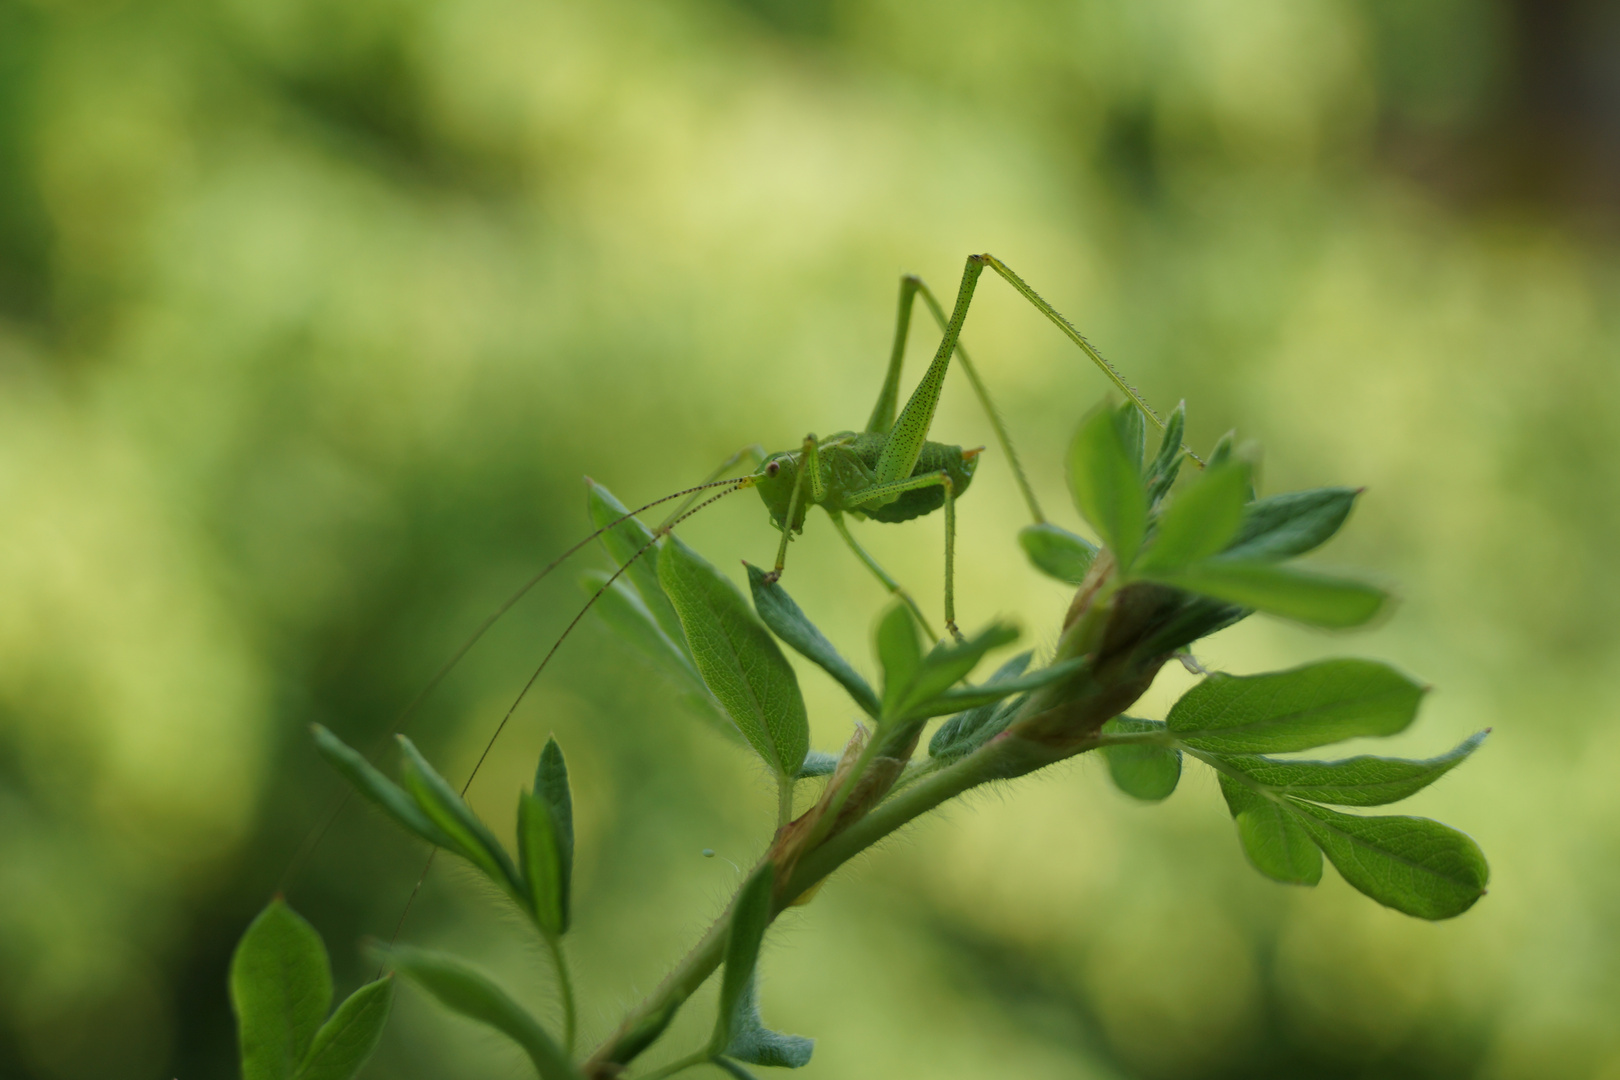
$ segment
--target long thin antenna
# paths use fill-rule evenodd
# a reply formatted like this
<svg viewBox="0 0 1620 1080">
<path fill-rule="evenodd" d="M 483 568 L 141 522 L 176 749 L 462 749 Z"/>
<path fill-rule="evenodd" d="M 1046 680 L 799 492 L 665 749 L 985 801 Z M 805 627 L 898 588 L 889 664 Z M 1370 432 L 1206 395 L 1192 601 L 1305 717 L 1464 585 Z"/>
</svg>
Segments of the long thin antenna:
<svg viewBox="0 0 1620 1080">
<path fill-rule="evenodd" d="M 508 723 L 559 649 L 586 614 L 614 583 L 621 576 L 664 536 L 672 532 L 675 526 L 726 496 L 754 485 L 756 477 L 752 475 L 738 479 L 721 482 L 731 488 L 704 500 L 655 531 L 651 539 L 641 547 L 595 591 L 544 655 L 496 727 L 460 791 L 460 795 L 464 797 Z M 395 943 L 437 853 L 435 849 L 428 857 L 421 875 L 412 890 L 389 944 Z"/>
<path fill-rule="evenodd" d="M 394 732 L 403 732 L 418 709 L 492 626 L 536 586 L 563 563 L 603 534 L 646 511 L 667 502 L 720 486 L 740 484 L 742 480 L 709 481 L 663 496 L 624 514 L 591 533 L 559 555 L 532 577 L 490 614 L 437 671 L 402 711 L 392 726 Z M 354 789 L 345 783 L 333 807 L 319 824 L 310 830 L 291 859 L 277 887 L 277 893 L 286 893 L 353 796 Z M 367 756 L 374 757 L 386 742 L 389 733 L 385 733 L 373 743 Z"/>
</svg>

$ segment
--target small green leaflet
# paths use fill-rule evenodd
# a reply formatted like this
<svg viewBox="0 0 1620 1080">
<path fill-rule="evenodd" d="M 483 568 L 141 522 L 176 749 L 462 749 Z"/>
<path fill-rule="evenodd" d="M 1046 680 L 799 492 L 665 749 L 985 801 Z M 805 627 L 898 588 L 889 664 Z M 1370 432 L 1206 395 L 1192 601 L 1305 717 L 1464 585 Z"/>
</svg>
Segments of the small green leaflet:
<svg viewBox="0 0 1620 1080">
<path fill-rule="evenodd" d="M 1263 875 L 1285 884 L 1316 885 L 1322 876 L 1322 855 L 1308 833 L 1288 808 L 1255 792 L 1223 773 L 1219 777 L 1220 787 L 1234 819 L 1242 847 L 1251 864 Z"/>
<path fill-rule="evenodd" d="M 429 818 L 406 792 L 384 776 L 355 751 L 319 723 L 310 725 L 318 752 L 363 795 L 406 829 L 432 844 L 459 853 L 458 843 Z"/>
<path fill-rule="evenodd" d="M 809 1061 L 812 1041 L 768 1031 L 759 1018 L 756 996 L 757 961 L 764 934 L 772 918 L 773 863 L 765 862 L 751 876 L 736 896 L 730 918 L 715 1030 L 710 1043 L 711 1056 L 726 1055 L 749 1063 L 798 1067 Z"/>
<path fill-rule="evenodd" d="M 748 983 L 733 1015 L 731 1038 L 724 1051 L 724 1055 L 737 1061 L 756 1065 L 795 1068 L 809 1064 L 813 1051 L 814 1040 L 803 1036 L 788 1035 L 771 1030 L 764 1025 L 757 1002 L 757 973 Z"/>
<path fill-rule="evenodd" d="M 886 681 L 884 719 L 913 718 L 921 706 L 942 696 L 971 672 L 989 651 L 1014 642 L 1019 634 L 1017 628 L 1004 623 L 994 623 L 966 641 L 941 640 L 918 663 L 912 675 L 896 694 Z"/>
<path fill-rule="evenodd" d="M 1488 732 L 1479 732 L 1445 754 L 1419 761 L 1364 755 L 1338 761 L 1311 761 L 1279 760 L 1261 756 L 1233 755 L 1221 758 L 1227 766 L 1244 774 L 1254 783 L 1273 792 L 1315 802 L 1346 806 L 1374 806 L 1400 801 L 1431 784 L 1467 758 L 1483 742 Z"/>
<path fill-rule="evenodd" d="M 524 909 L 530 907 L 527 888 L 505 850 L 454 789 L 433 769 L 408 737 L 401 734 L 395 736 L 403 751 L 402 778 L 404 786 L 424 813 L 444 832 L 456 842 L 452 849 L 481 869 L 490 880 L 505 891 Z"/>
<path fill-rule="evenodd" d="M 1072 441 L 1068 456 L 1069 485 L 1077 510 L 1105 541 L 1122 570 L 1129 568 L 1142 544 L 1146 528 L 1147 500 L 1140 469 L 1140 453 L 1133 453 L 1127 442 L 1132 433 L 1116 411 L 1103 406 L 1093 411 L 1082 423 Z M 1134 447 L 1142 445 L 1138 434 Z"/>
<path fill-rule="evenodd" d="M 1310 625 L 1333 629 L 1348 629 L 1368 623 L 1382 610 L 1389 597 L 1384 591 L 1365 583 L 1261 560 L 1229 558 L 1223 555 L 1175 568 L 1146 571 L 1141 576 L 1157 582 Z"/>
<path fill-rule="evenodd" d="M 1183 457 L 1183 441 L 1185 425 L 1185 401 L 1181 401 L 1166 420 L 1158 452 L 1146 473 L 1147 496 L 1150 507 L 1157 505 L 1169 491 L 1178 474 Z"/>
<path fill-rule="evenodd" d="M 882 701 L 882 712 L 884 716 L 893 715 L 903 699 L 922 660 L 922 648 L 915 620 L 908 608 L 902 601 L 892 603 L 878 621 L 875 634 L 875 650 L 884 674 L 884 689 Z"/>
<path fill-rule="evenodd" d="M 659 567 L 660 555 L 658 547 L 653 544 L 654 534 L 636 518 L 629 518 L 603 533 L 601 540 L 610 557 L 617 566 L 628 566 L 625 575 L 666 637 L 679 647 L 683 641 L 681 625 L 671 604 L 660 585 Z M 601 529 L 628 511 L 605 486 L 589 481 L 588 512 L 593 524 Z"/>
<path fill-rule="evenodd" d="M 1356 659 L 1333 659 L 1285 671 L 1252 676 L 1211 675 L 1192 688 L 1171 708 L 1167 721 L 1170 732 L 1191 748 L 1223 754 L 1288 752 L 1308 749 L 1356 737 L 1393 735 L 1405 729 L 1415 716 L 1425 688 L 1386 664 Z"/>
<path fill-rule="evenodd" d="M 317 1032 L 306 1059 L 295 1076 L 295 1080 L 351 1080 L 376 1049 L 391 1010 L 394 982 L 391 975 L 362 986 L 343 1002 L 332 1016 Z"/>
<path fill-rule="evenodd" d="M 360 987 L 322 1024 L 333 994 L 326 950 L 315 930 L 278 898 L 266 907 L 245 932 L 233 955 L 230 976 L 231 999 L 237 1016 L 243 1080 L 351 1080 L 375 1050 L 391 1009 L 393 981 L 385 978 Z"/>
<path fill-rule="evenodd" d="M 396 945 L 383 952 L 384 961 L 427 991 L 443 1005 L 453 1011 L 494 1028 L 515 1041 L 525 1050 L 543 1080 L 580 1080 L 579 1074 L 563 1051 L 535 1019 L 485 976 L 454 958 L 440 953 Z"/>
<path fill-rule="evenodd" d="M 658 571 L 660 581 L 679 618 L 700 674 L 754 748 L 779 777 L 795 776 L 808 750 L 808 718 L 795 673 L 771 635 L 733 583 L 678 538 L 671 535 L 663 549 Z"/>
<path fill-rule="evenodd" d="M 1018 534 L 1019 543 L 1033 566 L 1050 577 L 1067 584 L 1079 586 L 1084 580 L 1099 549 L 1083 538 L 1052 524 L 1043 522 L 1026 526 Z"/>
<path fill-rule="evenodd" d="M 1344 523 L 1360 493 L 1358 489 L 1332 487 L 1276 495 L 1257 500 L 1246 507 L 1242 526 L 1224 554 L 1227 558 L 1260 561 L 1278 560 L 1303 554 L 1319 546 L 1334 535 Z"/>
<path fill-rule="evenodd" d="M 555 738 L 550 738 L 543 749 L 537 766 L 532 795 L 524 792 L 520 799 L 518 834 L 521 874 L 528 887 L 537 924 L 549 935 L 554 937 L 567 931 L 570 924 L 571 873 L 574 849 L 573 815 L 570 788 L 565 760 Z"/>
<path fill-rule="evenodd" d="M 1247 463 L 1232 461 L 1219 468 L 1211 468 L 1177 494 L 1159 516 L 1157 532 L 1139 564 L 1141 573 L 1171 570 L 1202 560 L 1221 551 L 1237 533 L 1244 516 L 1244 506 L 1250 485 Z"/>
<path fill-rule="evenodd" d="M 1484 893 L 1489 877 L 1488 865 L 1478 845 L 1465 834 L 1430 819 L 1404 816 L 1360 817 L 1293 799 L 1285 799 L 1282 804 L 1293 810 L 1298 821 L 1351 885 L 1380 903 L 1416 917 L 1432 920 L 1451 918 L 1468 910 Z"/>
<path fill-rule="evenodd" d="M 1146 801 L 1161 801 L 1174 792 L 1181 774 L 1181 752 L 1176 749 L 1143 743 L 1104 745 L 1102 752 L 1114 782 L 1121 791 L 1135 798 Z M 1160 722 L 1119 715 L 1103 724 L 1102 732 L 1106 735 L 1164 730 L 1165 725 Z"/>
<path fill-rule="evenodd" d="M 767 573 L 752 564 L 745 563 L 756 610 L 762 620 L 776 635 L 806 658 L 820 666 L 839 683 L 868 715 L 875 719 L 880 715 L 880 706 L 877 696 L 866 681 L 858 674 L 808 618 L 778 582 L 766 583 Z"/>
<path fill-rule="evenodd" d="M 315 928 L 279 899 L 272 901 L 250 925 L 234 951 L 230 972 L 230 988 L 237 1019 L 244 1080 L 291 1080 L 306 1055 L 327 1012 L 333 994 L 327 952 Z"/>
</svg>

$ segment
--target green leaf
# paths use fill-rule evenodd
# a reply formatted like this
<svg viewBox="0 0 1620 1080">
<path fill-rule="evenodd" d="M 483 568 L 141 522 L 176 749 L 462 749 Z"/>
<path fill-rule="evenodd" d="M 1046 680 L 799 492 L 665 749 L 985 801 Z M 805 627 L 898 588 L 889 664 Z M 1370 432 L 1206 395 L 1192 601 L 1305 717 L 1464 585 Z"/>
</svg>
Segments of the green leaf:
<svg viewBox="0 0 1620 1080">
<path fill-rule="evenodd" d="M 1248 504 L 1242 526 L 1224 554 L 1226 558 L 1259 561 L 1278 560 L 1302 554 L 1318 547 L 1337 532 L 1348 516 L 1360 491 L 1348 488 L 1330 487 L 1267 497 Z"/>
<path fill-rule="evenodd" d="M 793 669 L 771 635 L 733 583 L 678 538 L 671 535 L 662 553 L 658 576 L 681 621 L 689 647 L 705 682 L 761 757 L 781 778 L 795 775 L 808 749 L 808 718 Z"/>
<path fill-rule="evenodd" d="M 429 993 L 450 1010 L 494 1028 L 518 1043 L 527 1053 L 543 1080 L 581 1080 L 565 1053 L 534 1018 L 485 976 L 454 958 L 440 953 L 396 945 L 385 952 L 386 961 Z"/>
<path fill-rule="evenodd" d="M 243 1080 L 290 1080 L 305 1057 L 330 1006 L 332 989 L 328 957 L 318 932 L 277 897 L 252 921 L 233 953 L 229 978 L 232 1002 L 237 1019 Z"/>
<path fill-rule="evenodd" d="M 1280 760 L 1260 756 L 1238 755 L 1223 757 L 1224 763 L 1270 791 L 1310 801 L 1347 806 L 1374 806 L 1400 801 L 1431 784 L 1467 758 L 1482 743 L 1488 732 L 1479 732 L 1446 754 L 1420 761 L 1372 756 L 1359 756 L 1333 762 Z"/>
<path fill-rule="evenodd" d="M 1377 615 L 1389 598 L 1384 591 L 1365 583 L 1263 561 L 1230 559 L 1220 556 L 1172 570 L 1151 571 L 1141 575 L 1161 583 L 1308 624 L 1333 629 L 1346 629 L 1365 624 Z"/>
<path fill-rule="evenodd" d="M 754 872 L 740 890 L 734 902 L 729 923 L 716 1026 L 710 1046 L 713 1054 L 723 1053 L 738 1033 L 739 1013 L 750 993 L 760 948 L 771 917 L 772 894 L 774 883 L 774 865 L 767 860 Z"/>
<path fill-rule="evenodd" d="M 756 610 L 763 621 L 776 635 L 808 659 L 817 664 L 842 685 L 859 706 L 875 720 L 881 712 L 877 696 L 866 681 L 860 676 L 811 622 L 779 583 L 766 581 L 766 572 L 751 564 L 745 563 Z"/>
<path fill-rule="evenodd" d="M 1174 792 L 1181 774 L 1181 752 L 1175 748 L 1144 744 L 1104 745 L 1102 751 L 1115 785 L 1126 794 L 1143 801 L 1161 801 Z M 1160 722 L 1119 715 L 1107 721 L 1101 729 L 1104 734 L 1116 734 L 1165 730 L 1165 725 Z"/>
<path fill-rule="evenodd" d="M 1187 692 L 1172 708 L 1167 719 L 1169 729 L 1184 745 L 1220 754 L 1298 751 L 1358 737 L 1393 735 L 1405 729 L 1414 718 L 1425 688 L 1386 664 L 1362 660 L 1336 658 L 1285 671 L 1252 676 L 1210 675 Z"/>
<path fill-rule="evenodd" d="M 391 1009 L 394 981 L 391 975 L 362 986 L 347 998 L 317 1032 L 307 1055 L 296 1074 L 296 1080 L 351 1080 L 370 1057 L 379 1043 Z"/>
<path fill-rule="evenodd" d="M 322 725 L 312 723 L 311 728 L 319 753 L 363 795 L 405 828 L 434 845 L 453 851 L 459 850 L 456 842 L 425 815 L 408 794 L 369 764 L 364 757 L 343 742 Z"/>
<path fill-rule="evenodd" d="M 1226 433 L 1218 440 L 1211 452 L 1205 468 L 1216 468 L 1226 463 L 1232 455 L 1235 444 L 1235 430 Z"/>
<path fill-rule="evenodd" d="M 527 889 L 506 852 L 488 829 L 473 813 L 461 797 L 430 765 L 407 736 L 400 734 L 395 736 L 403 750 L 402 775 L 404 786 L 427 816 L 455 842 L 449 849 L 461 855 L 484 872 L 489 879 L 526 909 L 530 906 Z"/>
<path fill-rule="evenodd" d="M 878 622 L 875 635 L 876 652 L 884 674 L 884 688 L 881 712 L 891 716 L 903 700 L 922 661 L 922 649 L 917 627 L 913 615 L 904 603 L 897 600 L 890 605 Z"/>
<path fill-rule="evenodd" d="M 533 788 L 535 795 L 545 801 L 549 808 L 557 833 L 561 854 L 562 929 L 567 930 L 570 921 L 571 874 L 575 847 L 573 808 L 567 766 L 561 750 L 554 737 L 550 737 L 539 758 Z"/>
<path fill-rule="evenodd" d="M 725 1055 L 740 1062 L 764 1066 L 796 1068 L 806 1065 L 812 1057 L 814 1040 L 806 1037 L 784 1034 L 768 1029 L 763 1022 L 757 1002 L 757 972 L 755 977 L 749 981 L 739 1002 L 732 1023 L 732 1036 L 724 1051 Z"/>
<path fill-rule="evenodd" d="M 1185 401 L 1181 401 L 1167 419 L 1157 454 L 1147 471 L 1146 482 L 1149 505 L 1154 506 L 1168 493 L 1178 474 L 1183 458 L 1183 444 L 1185 424 Z"/>
<path fill-rule="evenodd" d="M 1020 530 L 1018 539 L 1032 566 L 1058 581 L 1077 586 L 1082 583 L 1099 549 L 1085 539 L 1052 524 L 1044 522 L 1027 526 Z"/>
<path fill-rule="evenodd" d="M 1089 657 L 1078 657 L 1065 661 L 1055 663 L 1019 677 L 944 692 L 926 700 L 908 710 L 903 716 L 907 720 L 925 719 L 980 707 L 1003 699 L 1051 684 L 1076 673 L 1089 666 Z"/>
<path fill-rule="evenodd" d="M 886 717 L 913 718 L 920 707 L 942 696 L 971 672 L 989 651 L 1015 641 L 1020 632 L 1011 624 L 993 623 L 972 638 L 963 641 L 941 640 L 921 659 L 904 691 L 892 705 L 888 702 L 888 687 L 886 683 Z M 943 710 L 952 713 L 965 705 Z M 1008 690 L 996 697 L 1003 697 L 1015 690 Z M 941 715 L 937 710 L 926 715 Z"/>
<path fill-rule="evenodd" d="M 1250 486 L 1248 465 L 1233 461 L 1219 468 L 1210 469 L 1174 497 L 1159 517 L 1155 538 L 1139 564 L 1140 573 L 1150 573 L 1155 570 L 1171 570 L 1206 558 L 1226 548 L 1238 531 L 1244 516 L 1244 506 Z"/>
<path fill-rule="evenodd" d="M 975 749 L 987 738 L 1000 730 L 987 731 L 993 724 L 1002 708 L 997 702 L 989 702 L 960 712 L 940 726 L 930 741 L 929 754 L 933 758 L 948 759 L 963 756 Z M 991 688 L 1021 676 L 1027 668 L 1033 656 L 1033 652 L 1024 652 L 1015 656 L 1003 664 L 984 685 Z"/>
<path fill-rule="evenodd" d="M 836 755 L 812 749 L 807 754 L 796 776 L 797 780 L 830 775 L 835 771 L 840 758 Z"/>
<path fill-rule="evenodd" d="M 1138 475 L 1142 474 L 1144 466 L 1146 447 L 1145 421 L 1141 410 L 1130 402 L 1124 402 L 1115 408 L 1115 421 L 1128 456 Z"/>
<path fill-rule="evenodd" d="M 1070 446 L 1068 461 L 1069 483 L 1076 507 L 1107 544 L 1122 570 L 1130 568 L 1145 536 L 1147 504 L 1139 464 L 1139 457 L 1133 457 L 1115 411 L 1104 407 L 1095 410 L 1083 421 Z"/>
<path fill-rule="evenodd" d="M 518 819 L 519 868 L 531 901 L 530 909 L 539 928 L 549 937 L 555 938 L 568 930 L 568 885 L 563 841 L 551 807 L 547 801 L 528 792 L 521 792 Z"/>
<path fill-rule="evenodd" d="M 1416 917 L 1434 921 L 1454 917 L 1469 909 L 1484 893 L 1490 872 L 1483 853 L 1469 836 L 1430 819 L 1404 816 L 1360 817 L 1289 798 L 1285 803 L 1296 812 L 1296 818 L 1350 884 L 1379 903 Z"/>
<path fill-rule="evenodd" d="M 632 584 L 663 633 L 679 649 L 685 650 L 682 627 L 675 610 L 662 588 L 659 572 L 660 550 L 654 543 L 654 534 L 636 518 L 629 518 L 603 533 L 601 540 L 613 563 L 622 567 L 629 564 L 623 577 Z M 600 530 L 628 511 L 606 487 L 588 480 L 588 512 L 592 522 Z"/>
<path fill-rule="evenodd" d="M 1219 776 L 1221 789 L 1234 819 L 1242 848 L 1251 863 L 1261 874 L 1282 883 L 1314 886 L 1320 881 L 1322 870 L 1322 854 L 1294 814 L 1287 806 L 1256 793 L 1222 772 Z"/>
</svg>

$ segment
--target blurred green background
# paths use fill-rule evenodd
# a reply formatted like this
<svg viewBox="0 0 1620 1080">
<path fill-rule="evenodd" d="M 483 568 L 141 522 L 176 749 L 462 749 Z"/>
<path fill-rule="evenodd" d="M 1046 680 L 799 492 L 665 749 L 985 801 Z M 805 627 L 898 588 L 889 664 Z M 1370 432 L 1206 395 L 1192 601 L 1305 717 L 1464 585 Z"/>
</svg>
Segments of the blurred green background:
<svg viewBox="0 0 1620 1080">
<path fill-rule="evenodd" d="M 1492 893 L 1464 918 L 1429 926 L 1375 907 L 1330 874 L 1311 892 L 1269 884 L 1245 866 L 1213 779 L 1194 767 L 1165 806 L 1132 805 L 1089 759 L 952 807 L 857 865 L 782 923 L 765 960 L 767 1019 L 819 1040 L 807 1077 L 1620 1077 L 1619 667 L 1620 9 L 1599 0 L 870 0 L 0 1 L 0 1075 L 41 1078 L 234 1076 L 224 972 L 235 937 L 280 883 L 331 944 L 342 991 L 370 975 L 357 943 L 392 930 L 423 853 L 356 806 L 288 883 L 287 862 L 339 791 L 305 734 L 315 720 L 368 747 L 482 616 L 584 529 L 583 473 L 637 502 L 695 481 L 735 448 L 862 425 L 882 376 L 899 274 L 916 270 L 948 294 L 969 251 L 999 254 L 1075 321 L 1162 408 L 1186 398 L 1195 447 L 1234 427 L 1266 446 L 1265 489 L 1367 484 L 1352 525 L 1319 559 L 1398 584 L 1401 609 L 1378 631 L 1342 640 L 1255 618 L 1205 644 L 1205 663 L 1245 673 L 1339 652 L 1388 659 L 1436 684 L 1419 724 L 1388 749 L 1430 754 L 1487 725 L 1496 733 L 1468 766 L 1407 805 L 1471 831 L 1493 859 Z M 577 915 L 585 1035 L 602 1035 L 707 921 L 768 837 L 773 796 L 758 767 L 696 723 L 648 668 L 588 620 L 517 716 L 472 795 L 503 830 L 545 735 L 556 732 L 573 766 L 580 833 Z M 1061 445 L 1106 383 L 1006 286 L 986 276 L 966 334 L 1059 523 L 1079 527 L 1061 487 Z M 412 723 L 429 756 L 459 780 L 531 666 L 583 599 L 573 572 L 556 576 L 500 625 Z M 1026 566 L 1013 540 L 1024 514 L 1001 455 L 991 451 L 962 510 L 960 610 L 968 627 L 1007 613 L 1049 645 L 1068 597 Z M 441 859 L 403 935 L 472 956 L 541 1009 L 550 993 L 539 954 L 495 898 Z M 525 1076 L 517 1051 L 405 993 L 370 1077 Z M 870 670 L 865 641 L 883 594 L 815 518 L 785 582 L 832 638 Z M 719 566 L 770 559 L 775 540 L 758 500 L 742 495 L 693 520 L 684 535 Z M 859 531 L 937 614 L 940 522 Z M 819 749 L 837 750 L 855 713 L 820 672 L 800 668 Z M 993 441 L 964 384 L 952 376 L 935 430 L 948 443 Z M 684 1052 L 710 1021 L 700 1000 L 658 1053 Z M 1158 717 L 1189 679 L 1169 670 L 1136 711 Z M 914 338 L 908 389 L 933 341 Z"/>
</svg>

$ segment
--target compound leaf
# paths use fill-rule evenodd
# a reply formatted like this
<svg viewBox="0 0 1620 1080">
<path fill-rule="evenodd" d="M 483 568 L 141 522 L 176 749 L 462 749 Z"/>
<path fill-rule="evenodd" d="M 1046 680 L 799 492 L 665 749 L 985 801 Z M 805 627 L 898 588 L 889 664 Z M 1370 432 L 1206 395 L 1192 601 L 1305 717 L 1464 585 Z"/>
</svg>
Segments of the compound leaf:
<svg viewBox="0 0 1620 1080">
<path fill-rule="evenodd" d="M 1401 816 L 1363 817 L 1341 813 L 1318 805 L 1288 798 L 1285 803 L 1295 812 L 1295 817 L 1352 886 L 1378 902 L 1412 916 L 1430 920 L 1448 919 L 1467 911 L 1484 893 L 1490 872 L 1482 851 L 1468 835 L 1427 818 Z"/>
<path fill-rule="evenodd" d="M 272 901 L 251 923 L 233 953 L 229 978 L 232 1003 L 237 1019 L 243 1080 L 291 1080 L 305 1057 L 330 1006 L 332 987 L 328 957 L 318 932 L 279 898 Z"/>
<path fill-rule="evenodd" d="M 662 552 L 658 572 L 665 591 L 679 617 L 691 652 L 703 679 L 754 748 L 779 777 L 794 777 L 808 750 L 808 718 L 795 673 L 768 630 L 732 582 L 678 538 L 671 535 Z"/>
<path fill-rule="evenodd" d="M 1121 424 L 1120 414 L 1106 406 L 1096 409 L 1083 421 L 1071 443 L 1068 458 L 1068 479 L 1076 508 L 1109 547 L 1121 569 L 1128 569 L 1140 547 L 1146 531 L 1147 500 L 1140 470 L 1140 454 L 1133 454 L 1127 441 L 1131 433 Z M 1139 435 L 1135 445 L 1141 446 Z"/>
<path fill-rule="evenodd" d="M 1126 794 L 1144 801 L 1162 801 L 1175 791 L 1181 774 L 1181 751 L 1172 748 L 1143 743 L 1102 746 L 1102 752 L 1115 785 Z M 1132 733 L 1164 730 L 1165 725 L 1160 722 L 1119 715 L 1106 722 L 1101 729 L 1104 734 Z"/>
<path fill-rule="evenodd" d="M 1425 688 L 1386 664 L 1364 660 L 1336 658 L 1285 671 L 1252 676 L 1210 675 L 1187 692 L 1172 708 L 1167 719 L 1169 730 L 1182 742 L 1195 749 L 1224 754 L 1300 751 L 1356 737 L 1393 735 L 1405 729 L 1414 718 Z"/>
<path fill-rule="evenodd" d="M 1346 520 L 1360 491 L 1348 488 L 1332 487 L 1270 496 L 1247 504 L 1241 529 L 1223 554 L 1228 558 L 1263 561 L 1284 559 L 1313 550 L 1335 534 Z"/>
<path fill-rule="evenodd" d="M 377 1047 L 390 1012 L 393 998 L 394 981 L 391 975 L 362 986 L 347 998 L 317 1032 L 307 1055 L 295 1076 L 295 1080 L 352 1080 Z"/>
<path fill-rule="evenodd" d="M 1315 802 L 1347 806 L 1375 806 L 1399 801 L 1430 785 L 1466 759 L 1482 743 L 1488 732 L 1477 733 L 1446 754 L 1419 761 L 1365 755 L 1332 762 L 1280 760 L 1260 756 L 1236 755 L 1223 757 L 1223 762 L 1273 792 Z"/>
<path fill-rule="evenodd" d="M 1017 536 L 1020 544 L 1034 568 L 1059 581 L 1077 586 L 1082 583 L 1094 560 L 1098 549 L 1084 538 L 1049 523 L 1042 522 L 1024 527 Z"/>
<path fill-rule="evenodd" d="M 424 989 L 450 1010 L 494 1028 L 518 1043 L 527 1053 L 543 1080 L 580 1080 L 579 1075 L 565 1053 L 534 1018 L 485 976 L 456 959 L 440 953 L 395 945 L 384 953 L 387 962 Z"/>
<path fill-rule="evenodd" d="M 1291 810 L 1286 806 L 1253 791 L 1222 772 L 1219 776 L 1221 789 L 1234 819 L 1242 848 L 1250 862 L 1262 874 L 1281 883 L 1314 886 L 1320 881 L 1322 870 L 1322 854 Z"/>
<path fill-rule="evenodd" d="M 889 714 L 909 717 L 918 707 L 942 695 L 968 675 L 989 651 L 1015 641 L 1019 633 L 1016 627 L 1002 623 L 994 623 L 973 637 L 964 641 L 940 640 L 921 660 L 901 699 L 889 710 Z"/>
<path fill-rule="evenodd" d="M 1144 578 L 1310 625 L 1333 629 L 1347 629 L 1362 625 L 1376 616 L 1388 600 L 1387 592 L 1362 582 L 1254 559 L 1237 559 L 1221 556 L 1171 569 L 1154 569 L 1143 573 Z"/>
<path fill-rule="evenodd" d="M 767 573 L 754 565 L 745 563 L 756 610 L 763 621 L 776 635 L 802 655 L 814 662 L 841 684 L 860 707 L 875 720 L 880 715 L 880 704 L 874 691 L 805 615 L 788 593 L 776 582 L 767 582 Z"/>
</svg>

